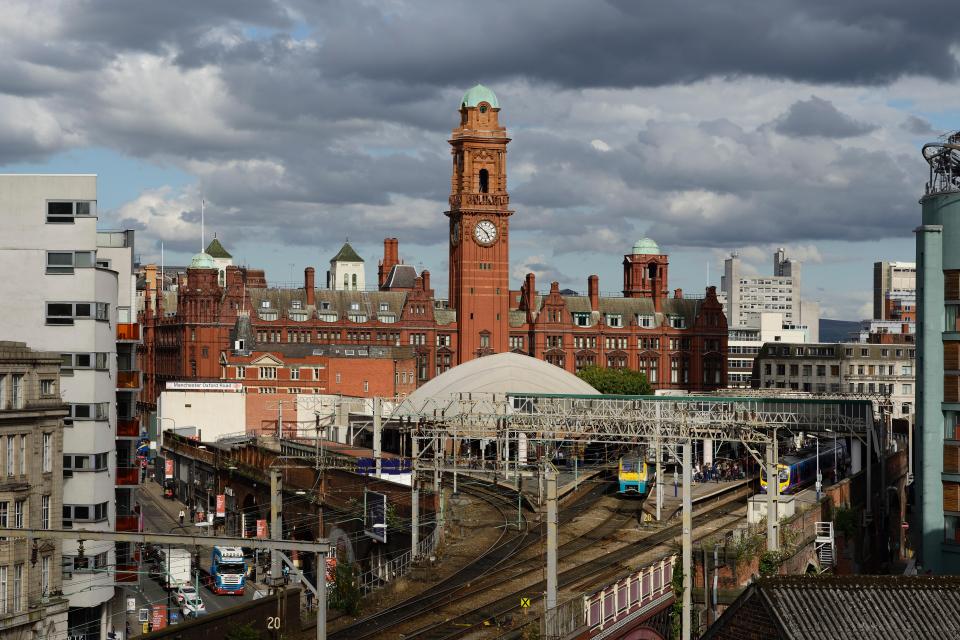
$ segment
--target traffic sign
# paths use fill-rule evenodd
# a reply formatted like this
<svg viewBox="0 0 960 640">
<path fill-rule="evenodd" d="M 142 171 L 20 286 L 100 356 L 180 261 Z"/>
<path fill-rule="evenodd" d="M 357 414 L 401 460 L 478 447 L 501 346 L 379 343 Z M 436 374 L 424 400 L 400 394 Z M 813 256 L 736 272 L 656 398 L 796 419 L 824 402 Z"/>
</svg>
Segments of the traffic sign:
<svg viewBox="0 0 960 640">
<path fill-rule="evenodd" d="M 531 606 L 531 602 L 529 597 L 521 597 L 520 602 L 520 607 L 523 608 L 528 608 Z"/>
</svg>

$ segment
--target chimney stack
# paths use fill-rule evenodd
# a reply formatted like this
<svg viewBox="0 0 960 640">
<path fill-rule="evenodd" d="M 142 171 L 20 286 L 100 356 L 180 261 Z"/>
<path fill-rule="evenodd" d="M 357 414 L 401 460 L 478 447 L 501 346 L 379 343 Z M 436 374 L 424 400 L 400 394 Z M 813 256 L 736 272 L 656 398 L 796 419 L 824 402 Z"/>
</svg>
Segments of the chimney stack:
<svg viewBox="0 0 960 640">
<path fill-rule="evenodd" d="M 423 286 L 423 290 L 426 292 L 430 291 L 430 274 L 429 270 L 423 270 L 421 273 L 422 282 Z"/>
<path fill-rule="evenodd" d="M 382 288 L 385 284 L 393 267 L 399 263 L 398 242 L 398 238 L 384 238 L 384 256 L 380 263 L 378 273 L 379 286 Z"/>
<path fill-rule="evenodd" d="M 599 277 L 596 275 L 590 275 L 588 278 L 588 294 L 592 311 L 599 311 Z"/>
<path fill-rule="evenodd" d="M 307 307 L 311 307 L 315 306 L 315 269 L 312 267 L 306 267 L 304 274 L 304 285 L 306 297 L 306 301 L 305 303 Z"/>
<path fill-rule="evenodd" d="M 683 292 L 681 288 L 678 288 L 674 290 L 674 298 L 677 299 L 682 299 L 683 297 Z"/>
</svg>

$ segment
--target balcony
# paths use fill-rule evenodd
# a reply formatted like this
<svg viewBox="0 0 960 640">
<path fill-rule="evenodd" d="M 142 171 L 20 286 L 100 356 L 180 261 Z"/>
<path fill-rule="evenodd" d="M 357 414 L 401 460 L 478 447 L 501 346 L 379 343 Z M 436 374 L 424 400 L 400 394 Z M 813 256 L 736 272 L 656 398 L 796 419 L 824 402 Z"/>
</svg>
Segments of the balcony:
<svg viewBox="0 0 960 640">
<path fill-rule="evenodd" d="M 127 391 L 136 391 L 140 389 L 142 385 L 141 380 L 141 371 L 117 371 L 117 389 Z"/>
<path fill-rule="evenodd" d="M 118 532 L 139 532 L 139 516 L 135 515 L 116 515 L 116 525 L 115 530 Z"/>
<path fill-rule="evenodd" d="M 943 473 L 960 474 L 960 442 L 947 442 L 944 444 L 943 463 Z"/>
<path fill-rule="evenodd" d="M 141 339 L 140 328 L 138 323 L 117 323 L 117 342 L 139 342 Z"/>
<path fill-rule="evenodd" d="M 138 564 L 118 564 L 116 565 L 115 582 L 120 583 L 136 583 L 138 580 Z"/>
<path fill-rule="evenodd" d="M 136 417 L 131 419 L 117 419 L 117 437 L 130 438 L 138 438 L 140 435 L 140 428 L 139 421 Z"/>
<path fill-rule="evenodd" d="M 140 468 L 136 467 L 118 467 L 116 469 L 116 486 L 135 486 L 139 485 L 140 473 Z"/>
</svg>

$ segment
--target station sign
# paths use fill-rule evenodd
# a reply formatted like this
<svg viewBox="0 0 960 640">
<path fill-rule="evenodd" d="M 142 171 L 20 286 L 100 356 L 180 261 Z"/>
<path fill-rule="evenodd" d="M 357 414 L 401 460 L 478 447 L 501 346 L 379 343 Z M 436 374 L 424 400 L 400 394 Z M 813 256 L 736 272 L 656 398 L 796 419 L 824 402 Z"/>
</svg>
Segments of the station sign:
<svg viewBox="0 0 960 640">
<path fill-rule="evenodd" d="M 236 382 L 194 382 L 172 381 L 166 383 L 165 389 L 169 391 L 213 391 L 240 392 L 244 389 L 242 383 Z"/>
</svg>

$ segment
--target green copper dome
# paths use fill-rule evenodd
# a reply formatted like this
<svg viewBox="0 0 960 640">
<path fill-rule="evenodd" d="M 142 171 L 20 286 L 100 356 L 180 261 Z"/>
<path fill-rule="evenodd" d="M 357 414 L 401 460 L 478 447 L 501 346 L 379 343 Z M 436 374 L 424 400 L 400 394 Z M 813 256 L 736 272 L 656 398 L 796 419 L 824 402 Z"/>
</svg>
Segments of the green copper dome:
<svg viewBox="0 0 960 640">
<path fill-rule="evenodd" d="M 651 239 L 647 237 L 643 237 L 634 244 L 632 253 L 635 255 L 660 255 L 661 252 L 657 244 Z"/>
<path fill-rule="evenodd" d="M 461 101 L 461 106 L 470 107 L 476 107 L 482 102 L 486 102 L 493 108 L 499 108 L 498 100 L 495 94 L 492 90 L 481 84 L 477 84 L 465 93 Z"/>
<path fill-rule="evenodd" d="M 217 266 L 212 257 L 204 251 L 193 256 L 190 263 L 189 268 L 194 269 L 217 269 Z"/>
</svg>

